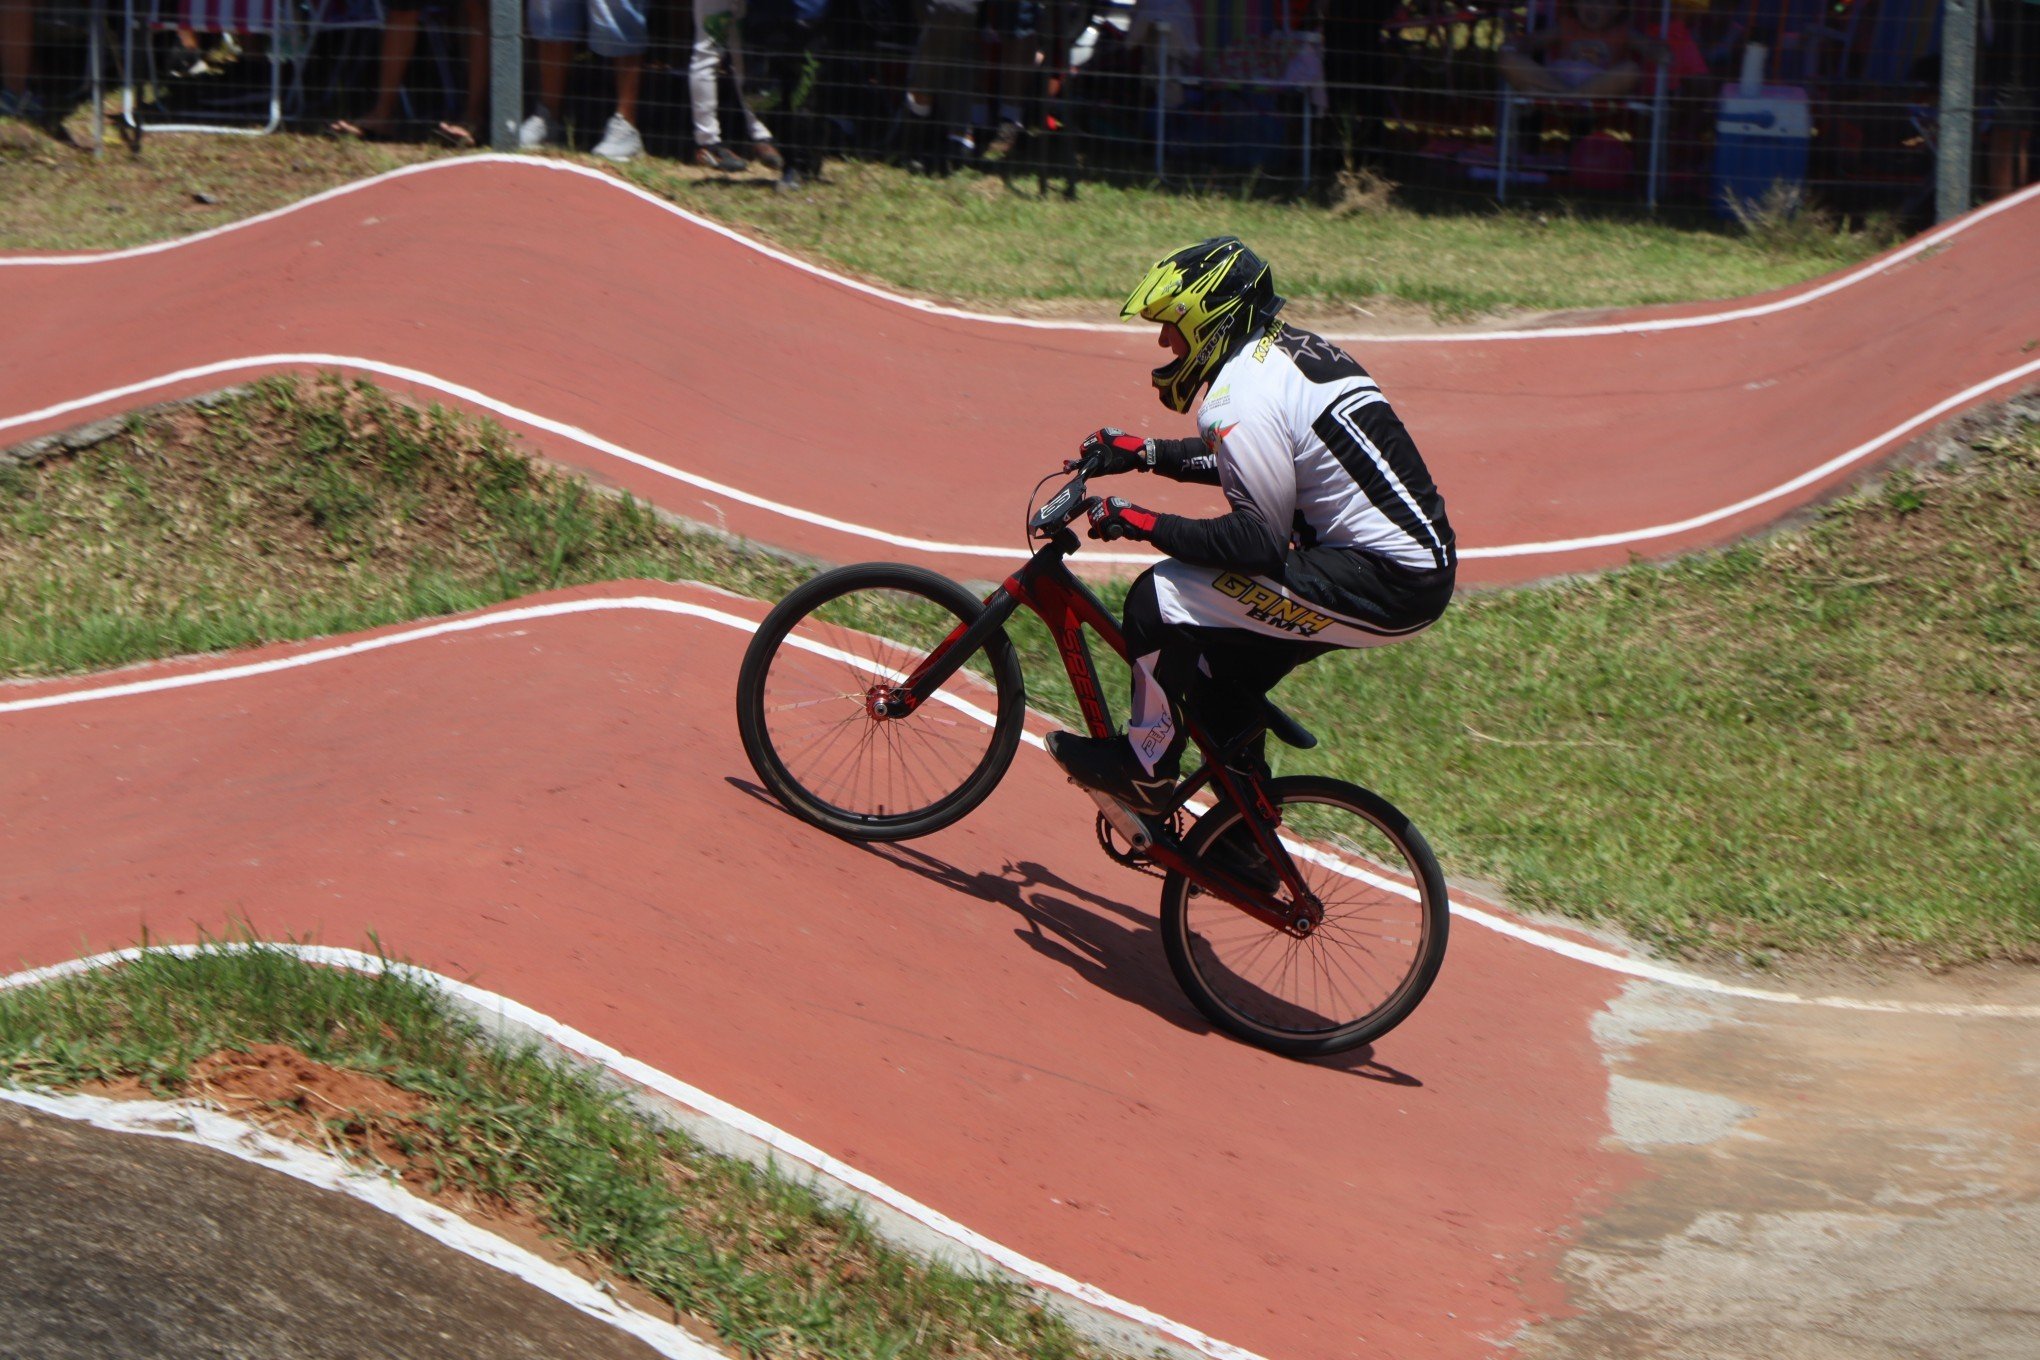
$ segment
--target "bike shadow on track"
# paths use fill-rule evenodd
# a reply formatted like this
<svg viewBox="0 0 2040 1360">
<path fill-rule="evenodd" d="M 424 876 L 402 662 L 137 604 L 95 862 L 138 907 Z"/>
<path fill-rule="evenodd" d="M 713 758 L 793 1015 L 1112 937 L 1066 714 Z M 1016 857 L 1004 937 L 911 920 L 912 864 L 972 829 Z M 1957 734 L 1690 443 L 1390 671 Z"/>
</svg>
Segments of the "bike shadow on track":
<svg viewBox="0 0 2040 1360">
<path fill-rule="evenodd" d="M 981 902 L 1003 906 L 1022 919 L 1015 936 L 1039 954 L 1066 967 L 1101 990 L 1148 1011 L 1187 1032 L 1204 1036 L 1216 1033 L 1191 1006 L 1168 971 L 1152 914 L 1087 889 L 1034 862 L 1007 862 L 998 872 L 967 870 L 920 849 L 897 843 L 849 842 L 879 860 Z M 1344 1053 L 1296 1061 L 1393 1085 L 1421 1088 L 1421 1079 L 1376 1060 L 1370 1044 Z M 748 780 L 732 776 L 725 782 L 785 816 L 792 816 L 767 790 Z"/>
</svg>

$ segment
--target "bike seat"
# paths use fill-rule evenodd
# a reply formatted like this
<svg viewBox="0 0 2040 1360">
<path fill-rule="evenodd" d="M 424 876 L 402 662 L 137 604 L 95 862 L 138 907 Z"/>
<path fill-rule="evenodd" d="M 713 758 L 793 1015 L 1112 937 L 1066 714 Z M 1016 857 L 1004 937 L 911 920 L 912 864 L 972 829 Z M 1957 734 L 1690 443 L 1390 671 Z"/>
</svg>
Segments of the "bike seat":
<svg viewBox="0 0 2040 1360">
<path fill-rule="evenodd" d="M 1269 700 L 1263 698 L 1264 716 L 1268 731 L 1286 744 L 1301 749 L 1314 748 L 1318 743 L 1318 739 L 1298 721 Z"/>
</svg>

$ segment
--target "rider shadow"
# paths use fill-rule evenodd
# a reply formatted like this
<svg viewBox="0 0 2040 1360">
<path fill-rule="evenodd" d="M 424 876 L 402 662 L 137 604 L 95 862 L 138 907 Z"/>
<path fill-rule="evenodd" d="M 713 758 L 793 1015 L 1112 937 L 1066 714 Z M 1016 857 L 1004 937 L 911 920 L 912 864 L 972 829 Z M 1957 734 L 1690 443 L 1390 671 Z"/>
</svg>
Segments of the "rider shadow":
<svg viewBox="0 0 2040 1360">
<path fill-rule="evenodd" d="M 1097 988 L 1144 1009 L 1191 1034 L 1212 1034 L 1214 1030 L 1184 997 L 1167 966 L 1152 915 L 1077 885 L 1033 862 L 1008 863 L 1001 872 L 968 871 L 917 848 L 897 843 L 850 842 L 854 846 L 892 865 L 975 900 L 1003 906 L 1021 918 L 1014 934 L 1037 953 L 1066 967 Z M 1376 1060 L 1369 1044 L 1342 1053 L 1293 1061 L 1397 1086 L 1422 1087 L 1420 1079 Z M 785 815 L 791 816 L 771 794 L 751 781 L 727 776 L 725 782 Z"/>
</svg>

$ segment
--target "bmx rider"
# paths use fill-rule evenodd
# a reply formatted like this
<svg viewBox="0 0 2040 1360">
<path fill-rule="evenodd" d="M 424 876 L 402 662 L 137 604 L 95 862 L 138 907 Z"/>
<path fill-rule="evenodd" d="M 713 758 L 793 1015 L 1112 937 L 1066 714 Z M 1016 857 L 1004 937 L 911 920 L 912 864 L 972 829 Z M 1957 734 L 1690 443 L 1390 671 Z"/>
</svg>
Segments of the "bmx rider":
<svg viewBox="0 0 2040 1360">
<path fill-rule="evenodd" d="M 1153 439 L 1103 427 L 1083 440 L 1079 457 L 1100 456 L 1104 475 L 1136 471 L 1222 487 L 1229 512 L 1202 519 L 1150 511 L 1122 497 L 1094 498 L 1087 509 L 1091 539 L 1149 541 L 1168 558 L 1136 579 L 1127 599 L 1122 623 L 1133 668 L 1131 711 L 1125 738 L 1051 733 L 1047 750 L 1073 781 L 1149 814 L 1168 804 L 1187 735 L 1170 698 L 1186 704 L 1223 748 L 1257 722 L 1262 697 L 1295 666 L 1332 650 L 1381 645 L 1411 637 L 1441 617 L 1453 593 L 1457 551 L 1444 503 L 1410 435 L 1374 380 L 1343 348 L 1277 318 L 1281 306 L 1269 266 L 1235 237 L 1217 237 L 1172 253 L 1156 263 L 1123 304 L 1121 318 L 1154 321 L 1172 358 L 1151 376 L 1164 406 L 1185 414 L 1202 391 L 1197 438 Z M 1264 736 L 1239 753 L 1234 765 L 1265 778 Z"/>
</svg>

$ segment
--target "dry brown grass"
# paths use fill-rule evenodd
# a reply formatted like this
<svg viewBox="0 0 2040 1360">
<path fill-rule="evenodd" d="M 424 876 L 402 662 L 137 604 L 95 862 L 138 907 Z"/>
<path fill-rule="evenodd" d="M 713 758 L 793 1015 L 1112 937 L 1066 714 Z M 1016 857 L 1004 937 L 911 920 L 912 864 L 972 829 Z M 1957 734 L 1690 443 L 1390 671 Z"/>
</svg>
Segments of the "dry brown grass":
<svg viewBox="0 0 2040 1360">
<path fill-rule="evenodd" d="M 168 136 L 148 141 L 139 157 L 115 140 L 96 156 L 91 150 L 90 115 L 81 112 L 65 123 L 69 143 L 12 125 L 14 134 L 0 139 L 0 244 L 10 249 L 44 251 L 123 247 L 186 234 L 237 221 L 345 183 L 446 154 L 432 147 L 401 143 L 371 143 L 317 136 L 281 135 L 268 137 Z"/>
<path fill-rule="evenodd" d="M 1369 167 L 1354 165 L 1349 161 L 1336 175 L 1328 210 L 1333 217 L 1382 213 L 1391 207 L 1397 187 L 1395 183 Z"/>
</svg>

